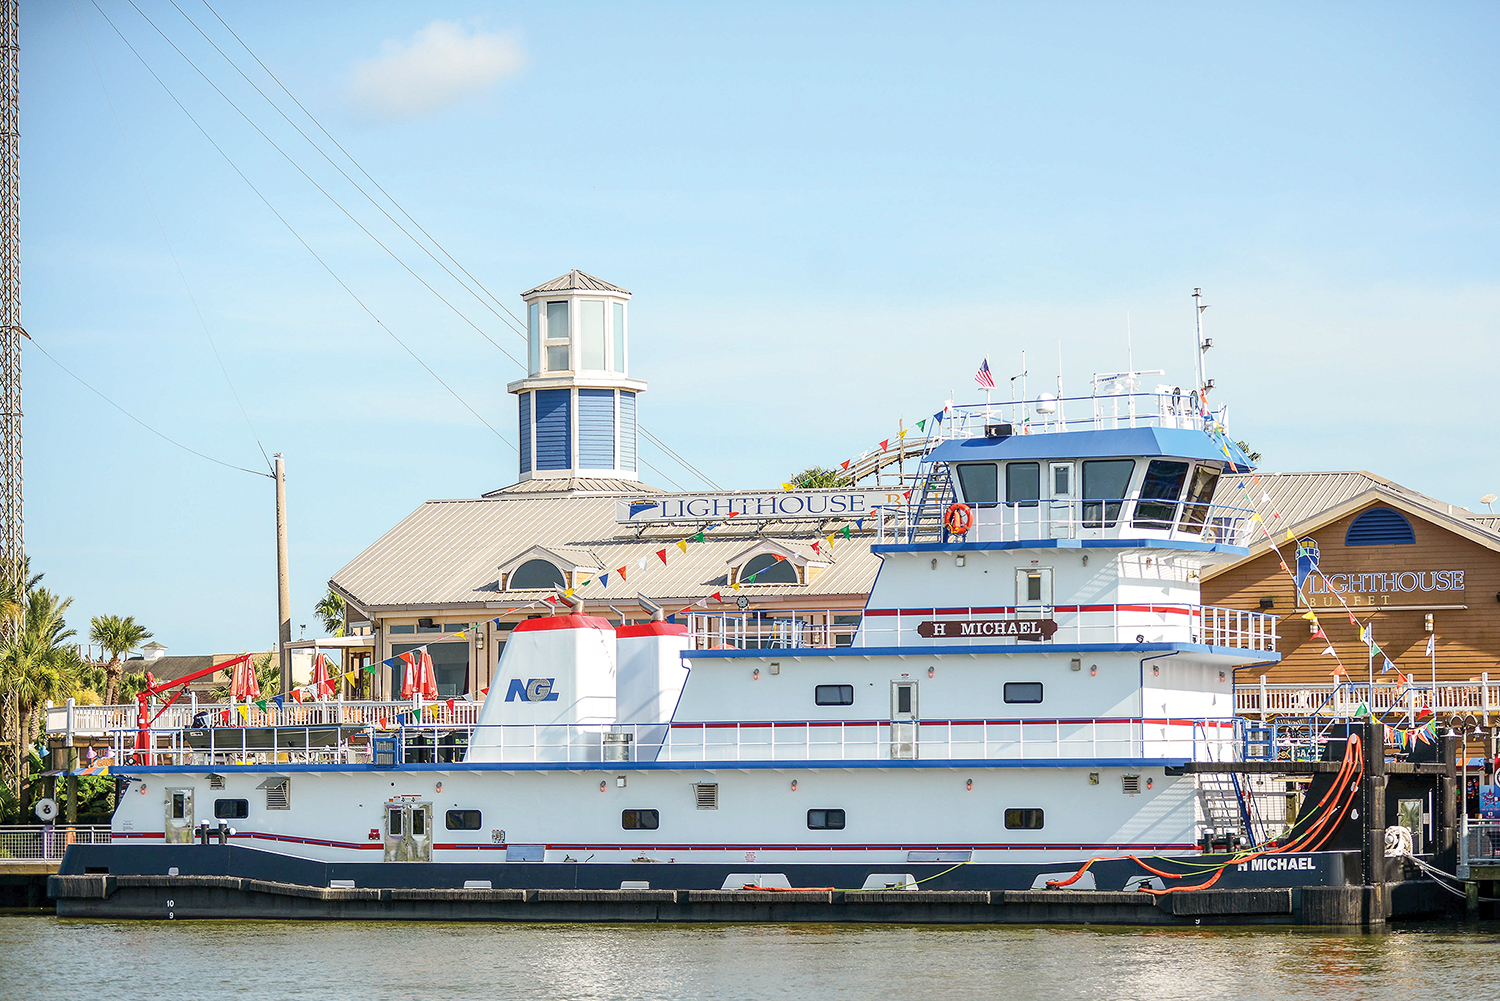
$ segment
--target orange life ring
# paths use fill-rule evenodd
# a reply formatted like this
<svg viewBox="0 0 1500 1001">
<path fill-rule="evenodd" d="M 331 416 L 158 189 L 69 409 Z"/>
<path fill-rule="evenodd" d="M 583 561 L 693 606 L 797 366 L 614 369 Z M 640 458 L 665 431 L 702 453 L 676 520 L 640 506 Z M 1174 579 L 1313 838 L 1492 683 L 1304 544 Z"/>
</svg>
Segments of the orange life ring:
<svg viewBox="0 0 1500 1001">
<path fill-rule="evenodd" d="M 945 514 L 944 523 L 950 534 L 964 535 L 973 527 L 973 514 L 971 508 L 966 504 L 960 502 L 950 505 Z"/>
</svg>

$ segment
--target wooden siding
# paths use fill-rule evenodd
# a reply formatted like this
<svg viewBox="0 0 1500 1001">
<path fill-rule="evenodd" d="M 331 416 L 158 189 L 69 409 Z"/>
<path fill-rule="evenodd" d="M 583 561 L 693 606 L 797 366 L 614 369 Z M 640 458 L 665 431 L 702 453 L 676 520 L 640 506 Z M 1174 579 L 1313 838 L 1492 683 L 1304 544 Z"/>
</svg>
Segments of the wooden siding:
<svg viewBox="0 0 1500 1001">
<path fill-rule="evenodd" d="M 1484 671 L 1500 679 L 1500 554 L 1434 523 L 1406 513 L 1417 537 L 1414 545 L 1343 546 L 1348 526 L 1360 512 L 1353 513 L 1304 536 L 1315 539 L 1320 549 L 1320 567 L 1324 574 L 1464 570 L 1464 589 L 1344 595 L 1360 625 L 1372 623 L 1374 640 L 1398 668 L 1419 682 L 1431 680 L 1423 609 L 1409 606 L 1467 605 L 1467 609 L 1431 608 L 1435 623 L 1437 676 L 1440 681 L 1475 680 Z M 1308 608 L 1297 604 L 1292 578 L 1280 569 L 1274 550 L 1233 566 L 1202 581 L 1203 603 L 1259 611 L 1261 597 L 1274 598 L 1272 613 L 1279 616 L 1281 663 L 1273 668 L 1240 672 L 1240 683 L 1254 682 L 1264 672 L 1269 683 L 1310 683 L 1330 681 L 1334 658 L 1321 654 L 1328 643 L 1310 637 L 1309 623 L 1300 617 Z M 1367 659 L 1359 630 L 1336 600 L 1327 608 L 1322 603 L 1335 597 L 1328 593 L 1309 595 L 1310 585 L 1304 585 L 1304 595 L 1319 603 L 1314 612 L 1354 682 L 1367 678 Z M 1279 540 L 1290 567 L 1293 563 L 1296 545 Z M 1394 671 L 1381 679 L 1379 656 L 1375 665 L 1377 680 L 1394 680 Z"/>
</svg>

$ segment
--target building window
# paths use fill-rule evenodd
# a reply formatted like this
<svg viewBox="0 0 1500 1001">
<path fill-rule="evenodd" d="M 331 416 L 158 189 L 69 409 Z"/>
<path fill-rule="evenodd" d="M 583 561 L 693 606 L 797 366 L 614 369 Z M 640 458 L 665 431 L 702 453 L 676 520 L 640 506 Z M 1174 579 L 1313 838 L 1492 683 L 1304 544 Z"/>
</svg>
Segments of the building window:
<svg viewBox="0 0 1500 1001">
<path fill-rule="evenodd" d="M 843 830 L 845 826 L 845 809 L 809 809 L 807 813 L 807 828 L 813 830 Z"/>
<path fill-rule="evenodd" d="M 526 590 L 560 588 L 566 587 L 564 574 L 556 565 L 545 559 L 533 559 L 525 562 L 509 574 L 508 587 L 512 590 Z"/>
<path fill-rule="evenodd" d="M 626 372 L 626 346 L 625 307 L 623 303 L 613 303 L 613 370 L 622 374 Z"/>
<path fill-rule="evenodd" d="M 819 706 L 843 706 L 854 705 L 854 690 L 852 685 L 816 685 L 815 690 L 815 704 Z"/>
<path fill-rule="evenodd" d="M 440 698 L 457 698 L 467 690 L 469 660 L 471 648 L 469 643 L 461 641 L 431 642 L 421 647 L 409 644 L 392 644 L 391 655 L 397 657 L 404 653 L 425 648 L 432 660 L 435 678 Z M 391 666 L 391 691 L 399 693 L 402 689 L 407 666 L 404 661 L 398 660 Z"/>
<path fill-rule="evenodd" d="M 998 501 L 998 466 L 993 463 L 965 463 L 957 465 L 958 478 L 965 502 L 972 505 L 992 505 Z"/>
<path fill-rule="evenodd" d="M 652 809 L 629 809 L 622 811 L 622 828 L 626 830 L 655 830 L 659 828 L 659 811 Z"/>
<path fill-rule="evenodd" d="M 1414 531 L 1409 521 L 1401 514 L 1393 509 L 1377 507 L 1369 509 L 1356 517 L 1347 529 L 1345 546 L 1366 546 L 1415 544 Z"/>
<path fill-rule="evenodd" d="M 1040 809 L 1019 809 L 1013 808 L 1004 810 L 1004 824 L 1006 829 L 1013 830 L 1041 830 L 1044 825 L 1044 811 Z"/>
<path fill-rule="evenodd" d="M 547 371 L 552 372 L 569 371 L 569 305 L 567 301 L 560 302 L 547 302 L 546 307 L 546 333 Z"/>
<path fill-rule="evenodd" d="M 534 375 L 540 373 L 541 361 L 541 349 L 539 304 L 531 303 L 528 309 L 528 339 L 529 351 L 528 366 L 529 374 Z"/>
<path fill-rule="evenodd" d="M 606 371 L 605 351 L 606 347 L 605 314 L 605 303 L 600 300 L 582 300 L 580 304 L 580 369 Z"/>
<path fill-rule="evenodd" d="M 1035 682 L 1013 682 L 1003 684 L 1003 697 L 1005 702 L 1009 704 L 1040 704 L 1043 700 L 1043 684 Z"/>
<path fill-rule="evenodd" d="M 445 822 L 447 830 L 481 830 L 481 812 L 477 810 L 464 810 L 457 809 L 446 811 Z"/>
<path fill-rule="evenodd" d="M 390 625 L 388 631 L 392 634 L 413 634 L 415 631 L 415 626 L 410 624 L 405 625 Z"/>
<path fill-rule="evenodd" d="M 1082 463 L 1081 487 L 1083 500 L 1082 511 L 1085 528 L 1115 527 L 1119 517 L 1123 498 L 1127 495 L 1134 468 L 1134 460 L 1112 460 L 1088 460 Z"/>
<path fill-rule="evenodd" d="M 248 799 L 215 799 L 214 816 L 218 819 L 244 819 L 248 817 Z"/>
<path fill-rule="evenodd" d="M 790 560 L 780 559 L 770 553 L 763 553 L 750 559 L 739 569 L 739 579 L 740 583 L 769 584 L 799 584 L 796 567 Z"/>
<path fill-rule="evenodd" d="M 1187 476 L 1189 464 L 1185 462 L 1162 460 L 1152 460 L 1148 465 L 1141 489 L 1133 525 L 1138 528 L 1169 529 L 1176 520 L 1177 512 L 1177 503 Z"/>
<path fill-rule="evenodd" d="M 1013 462 L 1006 465 L 1006 501 L 1028 507 L 1035 507 L 1040 495 L 1040 465 L 1034 462 Z"/>
</svg>

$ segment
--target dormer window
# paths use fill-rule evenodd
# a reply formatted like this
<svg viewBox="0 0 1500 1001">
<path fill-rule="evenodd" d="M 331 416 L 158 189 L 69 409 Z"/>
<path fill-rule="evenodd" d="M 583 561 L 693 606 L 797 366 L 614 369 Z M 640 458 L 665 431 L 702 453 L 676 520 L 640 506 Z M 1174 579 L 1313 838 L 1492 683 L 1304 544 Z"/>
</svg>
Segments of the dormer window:
<svg viewBox="0 0 1500 1001">
<path fill-rule="evenodd" d="M 790 560 L 778 559 L 773 553 L 763 553 L 753 557 L 740 567 L 738 578 L 739 582 L 758 584 L 796 584 L 800 583 L 796 567 Z"/>
<path fill-rule="evenodd" d="M 543 559 L 532 559 L 523 563 L 509 575 L 508 590 L 547 590 L 566 587 L 566 579 L 562 570 L 550 561 Z"/>
<path fill-rule="evenodd" d="M 569 313 L 569 303 L 566 301 L 546 302 L 546 356 L 548 372 L 561 372 L 570 370 L 569 338 L 570 334 Z"/>
</svg>

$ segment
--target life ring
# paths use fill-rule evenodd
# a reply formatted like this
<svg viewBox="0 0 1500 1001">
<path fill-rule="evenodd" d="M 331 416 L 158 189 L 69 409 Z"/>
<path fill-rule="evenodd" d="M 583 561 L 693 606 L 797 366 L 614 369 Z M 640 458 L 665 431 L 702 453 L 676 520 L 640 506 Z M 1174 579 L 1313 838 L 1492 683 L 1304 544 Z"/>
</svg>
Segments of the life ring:
<svg viewBox="0 0 1500 1001">
<path fill-rule="evenodd" d="M 950 505 L 945 514 L 944 523 L 950 534 L 957 535 L 964 535 L 973 527 L 973 516 L 972 509 L 966 504 L 960 502 Z"/>
</svg>

